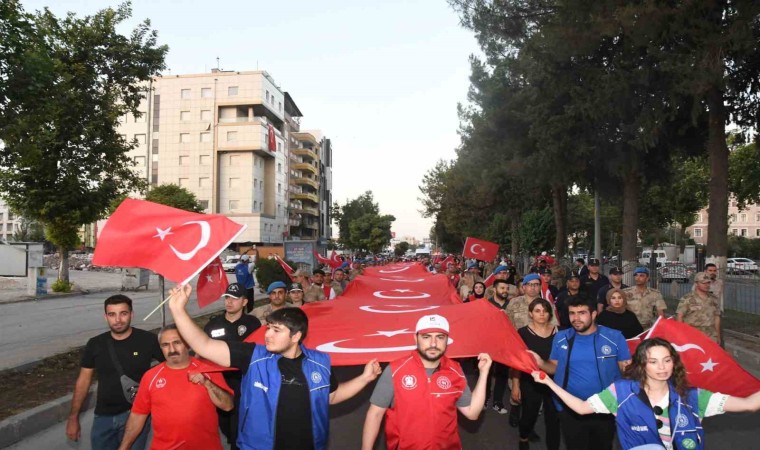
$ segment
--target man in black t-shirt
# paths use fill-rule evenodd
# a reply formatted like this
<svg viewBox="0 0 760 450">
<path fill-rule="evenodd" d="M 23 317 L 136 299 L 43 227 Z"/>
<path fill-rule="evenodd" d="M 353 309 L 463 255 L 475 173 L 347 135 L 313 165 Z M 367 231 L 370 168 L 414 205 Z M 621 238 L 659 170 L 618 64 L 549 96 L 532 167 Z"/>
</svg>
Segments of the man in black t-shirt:
<svg viewBox="0 0 760 450">
<path fill-rule="evenodd" d="M 129 297 L 119 294 L 107 298 L 104 305 L 105 315 L 110 331 L 91 338 L 87 343 L 82 356 L 80 372 L 75 385 L 70 412 L 66 427 L 66 436 L 76 442 L 81 438 L 81 427 L 79 421 L 79 414 L 90 387 L 95 370 L 98 374 L 98 386 L 95 413 L 91 434 L 91 448 L 103 450 L 117 449 L 123 437 L 124 429 L 131 406 L 122 389 L 119 373 L 114 363 L 110 347 L 112 347 L 124 375 L 139 383 L 142 376 L 151 366 L 152 360 L 163 361 L 164 359 L 155 335 L 149 332 L 131 327 L 131 321 L 133 317 L 132 302 Z M 132 446 L 132 450 L 140 450 L 144 449 L 150 427 L 146 426 L 144 431 Z"/>
<path fill-rule="evenodd" d="M 237 283 L 231 283 L 223 295 L 225 307 L 225 313 L 211 318 L 204 328 L 205 333 L 212 338 L 228 342 L 241 342 L 262 325 L 259 319 L 254 316 L 242 313 L 248 301 L 245 288 Z M 236 444 L 238 424 L 238 416 L 240 397 L 240 386 L 242 378 L 241 371 L 227 371 L 223 373 L 226 382 L 235 394 L 235 408 L 229 412 L 217 409 L 219 417 L 219 425 L 228 442 L 231 446 L 231 450 L 237 450 Z"/>
<path fill-rule="evenodd" d="M 610 283 L 608 278 L 600 272 L 600 260 L 596 258 L 590 258 L 588 264 L 588 273 L 585 275 L 581 275 L 581 290 L 585 291 L 590 300 L 595 301 L 597 298 L 599 290 Z"/>
<path fill-rule="evenodd" d="M 169 306 L 178 329 L 188 344 L 199 355 L 225 367 L 236 367 L 243 372 L 240 407 L 241 416 L 237 446 L 244 449 L 322 450 L 326 448 L 329 425 L 328 404 L 335 404 L 351 398 L 381 374 L 380 366 L 375 359 L 367 363 L 362 374 L 347 382 L 338 384 L 331 369 L 328 355 L 301 345 L 308 331 L 308 316 L 299 308 L 285 308 L 277 310 L 267 317 L 267 331 L 265 335 L 265 346 L 243 342 L 223 342 L 209 338 L 193 321 L 185 310 L 192 288 L 189 284 L 172 288 Z"/>
</svg>

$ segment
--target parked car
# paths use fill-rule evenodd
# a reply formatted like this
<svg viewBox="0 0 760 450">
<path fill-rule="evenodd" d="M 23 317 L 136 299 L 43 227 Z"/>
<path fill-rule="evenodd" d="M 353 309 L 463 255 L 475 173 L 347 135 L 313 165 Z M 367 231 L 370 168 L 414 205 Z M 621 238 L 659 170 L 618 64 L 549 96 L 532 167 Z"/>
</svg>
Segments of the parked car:
<svg viewBox="0 0 760 450">
<path fill-rule="evenodd" d="M 231 273 L 235 272 L 235 267 L 239 262 L 241 257 L 237 256 L 228 256 L 226 260 L 224 261 L 222 265 L 225 272 Z"/>
<path fill-rule="evenodd" d="M 685 283 L 689 281 L 695 270 L 679 262 L 667 262 L 658 268 L 658 282 L 663 282 L 667 283 L 673 281 Z"/>
<path fill-rule="evenodd" d="M 737 272 L 741 271 L 757 273 L 758 271 L 758 265 L 753 260 L 746 258 L 737 257 L 733 258 L 727 258 L 727 267 L 729 270 L 729 272 Z"/>
<path fill-rule="evenodd" d="M 654 250 L 656 261 L 657 267 L 663 266 L 667 261 L 667 256 L 665 250 Z M 650 260 L 652 256 L 652 250 L 644 250 L 639 260 L 640 265 L 648 266 L 650 264 Z"/>
</svg>

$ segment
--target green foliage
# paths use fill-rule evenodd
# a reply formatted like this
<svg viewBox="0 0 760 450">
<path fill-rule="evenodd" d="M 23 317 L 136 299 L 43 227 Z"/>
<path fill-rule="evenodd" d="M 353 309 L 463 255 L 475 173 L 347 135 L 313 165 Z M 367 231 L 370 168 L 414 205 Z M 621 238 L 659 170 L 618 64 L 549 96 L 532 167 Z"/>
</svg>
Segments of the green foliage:
<svg viewBox="0 0 760 450">
<path fill-rule="evenodd" d="M 523 212 L 522 217 L 522 225 L 520 228 L 520 242 L 522 250 L 531 254 L 537 254 L 542 251 L 551 248 L 553 244 L 554 234 L 554 229 L 553 214 L 550 208 L 544 208 L 542 209 L 531 209 Z"/>
<path fill-rule="evenodd" d="M 163 69 L 167 47 L 156 45 L 156 32 L 151 29 L 148 21 L 138 25 L 128 37 L 120 34 L 115 30 L 132 15 L 129 3 L 80 18 L 72 14 L 60 19 L 47 10 L 33 14 L 25 13 L 17 0 L 11 0 L 0 5 L 0 74 L 0 140 L 5 145 L 0 157 L 0 192 L 11 207 L 25 217 L 43 224 L 47 235 L 60 249 L 64 260 L 68 248 L 77 241 L 72 237 L 80 226 L 103 218 L 112 200 L 127 192 L 143 190 L 144 183 L 131 169 L 133 163 L 126 153 L 136 144 L 126 142 L 117 131 L 120 117 L 128 113 L 139 115 L 138 107 L 145 94 L 142 84 Z"/>
<path fill-rule="evenodd" d="M 163 185 L 152 187 L 148 192 L 144 199 L 152 202 L 192 212 L 203 212 L 203 209 L 194 194 L 185 188 L 174 184 L 163 184 Z"/>
<path fill-rule="evenodd" d="M 41 242 L 45 240 L 44 228 L 37 222 L 22 218 L 17 229 L 14 233 L 13 240 L 17 242 Z"/>
<path fill-rule="evenodd" d="M 256 278 L 260 286 L 266 289 L 267 286 L 273 282 L 278 281 L 289 283 L 290 279 L 285 271 L 275 259 L 258 258 L 255 265 L 256 271 Z M 294 263 L 290 261 L 286 261 L 290 266 L 294 268 L 296 267 Z"/>
<path fill-rule="evenodd" d="M 394 246 L 394 255 L 398 257 L 400 257 L 406 254 L 406 253 L 410 248 L 409 242 L 403 241 Z"/>
<path fill-rule="evenodd" d="M 58 292 L 67 293 L 71 292 L 72 288 L 72 284 L 68 281 L 62 279 L 58 279 L 52 283 L 51 288 L 53 292 Z"/>
<path fill-rule="evenodd" d="M 379 205 L 374 202 L 372 191 L 366 191 L 365 193 L 341 206 L 336 202 L 332 210 L 332 214 L 338 224 L 340 237 L 340 243 L 344 248 L 375 253 L 379 252 L 390 243 L 391 235 L 391 224 L 396 218 L 390 215 L 379 215 Z"/>
<path fill-rule="evenodd" d="M 729 190 L 735 197 L 739 208 L 742 209 L 748 204 L 753 203 L 757 204 L 760 203 L 760 151 L 757 142 L 738 146 L 732 150 L 729 156 Z"/>
<path fill-rule="evenodd" d="M 749 239 L 745 237 L 730 235 L 728 238 L 728 257 L 744 257 L 757 260 L 760 259 L 760 239 Z"/>
</svg>

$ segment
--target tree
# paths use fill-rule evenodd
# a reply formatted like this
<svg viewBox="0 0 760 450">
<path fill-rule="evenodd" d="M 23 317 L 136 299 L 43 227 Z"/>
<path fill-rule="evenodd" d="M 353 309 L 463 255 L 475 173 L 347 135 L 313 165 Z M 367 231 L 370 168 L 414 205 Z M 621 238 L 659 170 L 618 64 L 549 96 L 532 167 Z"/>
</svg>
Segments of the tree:
<svg viewBox="0 0 760 450">
<path fill-rule="evenodd" d="M 350 236 L 349 241 L 352 248 L 360 251 L 365 250 L 371 253 L 378 253 L 384 248 L 388 246 L 392 237 L 391 230 L 392 221 L 395 221 L 395 217 L 391 215 L 382 215 L 368 213 L 350 222 Z"/>
<path fill-rule="evenodd" d="M 338 225 L 340 242 L 347 248 L 354 248 L 349 244 L 350 240 L 350 226 L 351 222 L 366 214 L 379 214 L 379 207 L 374 201 L 373 195 L 371 191 L 367 191 L 355 199 L 347 201 L 342 207 L 336 201 L 332 208 L 332 216 Z"/>
<path fill-rule="evenodd" d="M 400 257 L 404 256 L 409 249 L 410 247 L 409 243 L 405 241 L 402 241 L 394 246 L 394 255 L 398 257 Z"/>
<path fill-rule="evenodd" d="M 735 197 L 738 208 L 743 209 L 747 204 L 754 203 L 760 203 L 760 149 L 757 143 L 749 143 L 751 144 L 738 145 L 732 150 L 729 159 L 729 190 Z"/>
<path fill-rule="evenodd" d="M 194 194 L 185 188 L 174 184 L 162 184 L 151 188 L 145 197 L 145 200 L 192 212 L 203 212 L 203 208 Z"/>
<path fill-rule="evenodd" d="M 21 218 L 19 225 L 13 236 L 13 240 L 17 242 L 41 242 L 45 240 L 44 228 L 37 222 L 31 221 L 25 218 Z"/>
<path fill-rule="evenodd" d="M 127 142 L 117 131 L 119 119 L 129 113 L 138 117 L 140 101 L 145 94 L 141 84 L 163 69 L 167 46 L 157 46 L 157 35 L 147 20 L 136 27 L 129 36 L 119 35 L 115 29 L 132 16 L 128 2 L 115 9 L 105 9 L 92 16 L 79 18 L 72 14 L 60 19 L 47 10 L 32 15 L 23 12 L 17 0 L 2 2 L 0 33 L 2 37 L 0 91 L 0 139 L 5 147 L 0 154 L 0 191 L 8 204 L 22 215 L 43 225 L 48 238 L 57 245 L 61 256 L 59 278 L 68 284 L 68 251 L 77 241 L 77 231 L 81 225 L 94 222 L 104 216 L 112 200 L 127 192 L 141 192 L 145 183 L 131 171 L 133 163 L 126 154 L 136 144 Z"/>
</svg>

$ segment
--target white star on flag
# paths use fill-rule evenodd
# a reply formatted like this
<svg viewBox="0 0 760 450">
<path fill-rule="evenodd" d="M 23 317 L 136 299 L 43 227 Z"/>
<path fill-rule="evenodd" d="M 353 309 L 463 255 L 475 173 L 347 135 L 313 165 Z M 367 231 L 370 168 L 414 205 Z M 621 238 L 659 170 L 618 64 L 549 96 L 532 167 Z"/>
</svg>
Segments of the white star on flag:
<svg viewBox="0 0 760 450">
<path fill-rule="evenodd" d="M 717 363 L 713 362 L 711 358 L 707 361 L 703 363 L 699 363 L 703 366 L 702 372 L 709 371 L 714 372 L 714 368 L 720 363 Z"/>
<path fill-rule="evenodd" d="M 210 275 L 206 275 L 206 278 L 208 282 L 213 282 L 214 280 L 212 276 Z"/>
<path fill-rule="evenodd" d="M 413 332 L 407 329 L 400 329 L 402 330 L 382 331 L 377 331 L 377 333 L 376 334 L 366 335 L 364 336 L 379 336 L 392 337 L 399 334 L 412 334 Z"/>
<path fill-rule="evenodd" d="M 163 230 L 157 227 L 156 228 L 157 233 L 154 237 L 159 237 L 162 242 L 166 236 L 168 235 L 175 234 L 171 232 L 171 227 L 166 228 L 168 229 Z"/>
</svg>

